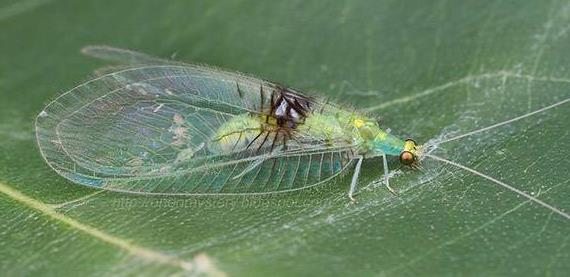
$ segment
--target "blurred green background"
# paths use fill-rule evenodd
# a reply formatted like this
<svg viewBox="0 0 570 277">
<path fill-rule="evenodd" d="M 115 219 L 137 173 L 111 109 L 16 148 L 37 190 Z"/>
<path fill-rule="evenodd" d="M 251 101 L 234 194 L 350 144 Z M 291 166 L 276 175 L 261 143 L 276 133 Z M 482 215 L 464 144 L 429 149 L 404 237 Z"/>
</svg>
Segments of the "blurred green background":
<svg viewBox="0 0 570 277">
<path fill-rule="evenodd" d="M 58 176 L 42 160 L 34 140 L 34 117 L 56 96 L 93 76 L 92 71 L 106 64 L 81 55 L 79 49 L 89 44 L 105 44 L 187 62 L 203 63 L 252 74 L 310 92 L 317 92 L 340 102 L 376 114 L 396 135 L 413 137 L 420 143 L 460 134 L 506 120 L 570 97 L 570 1 L 296 1 L 116 1 L 0 0 L 0 271 L 4 276 L 157 275 L 227 274 L 241 276 L 340 275 L 425 276 L 459 275 L 564 276 L 570 272 L 570 221 L 474 175 L 426 158 L 421 171 L 404 170 L 390 182 L 401 192 L 397 198 L 375 183 L 382 176 L 381 160 L 366 160 L 357 204 L 351 204 L 346 197 L 351 174 L 318 188 L 289 194 L 240 197 L 150 197 L 104 192 L 75 185 Z M 566 211 L 570 210 L 570 160 L 570 103 L 520 121 L 439 146 L 435 153 L 492 176 Z"/>
</svg>

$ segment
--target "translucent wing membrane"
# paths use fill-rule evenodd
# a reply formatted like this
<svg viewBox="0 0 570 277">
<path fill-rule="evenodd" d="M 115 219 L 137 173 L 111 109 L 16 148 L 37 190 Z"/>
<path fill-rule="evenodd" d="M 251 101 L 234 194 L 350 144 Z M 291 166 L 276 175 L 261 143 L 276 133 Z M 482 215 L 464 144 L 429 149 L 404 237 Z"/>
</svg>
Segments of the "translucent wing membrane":
<svg viewBox="0 0 570 277">
<path fill-rule="evenodd" d="M 188 65 L 188 64 L 172 60 L 163 59 L 152 56 L 142 53 L 126 49 L 123 49 L 105 45 L 90 45 L 92 46 L 87 46 L 81 49 L 81 52 L 85 55 L 107 61 L 112 62 L 120 63 L 126 65 Z"/>
<path fill-rule="evenodd" d="M 172 60 L 159 58 L 142 53 L 126 49 L 123 49 L 105 45 L 90 45 L 81 49 L 82 53 L 87 56 L 118 64 L 101 67 L 96 69 L 94 72 L 96 76 L 101 76 L 125 69 L 147 65 L 188 65 L 188 64 Z"/>
<path fill-rule="evenodd" d="M 307 118 L 316 113 L 322 115 L 338 113 L 338 109 L 332 105 L 324 104 L 277 85 L 254 78 L 201 66 L 160 65 L 127 69 L 106 75 L 78 86 L 50 103 L 38 117 L 36 123 L 37 140 L 45 160 L 61 175 L 75 182 L 90 186 L 121 191 L 168 194 L 261 193 L 301 189 L 333 178 L 346 168 L 352 158 L 354 147 L 348 140 L 330 141 L 301 128 Z"/>
</svg>

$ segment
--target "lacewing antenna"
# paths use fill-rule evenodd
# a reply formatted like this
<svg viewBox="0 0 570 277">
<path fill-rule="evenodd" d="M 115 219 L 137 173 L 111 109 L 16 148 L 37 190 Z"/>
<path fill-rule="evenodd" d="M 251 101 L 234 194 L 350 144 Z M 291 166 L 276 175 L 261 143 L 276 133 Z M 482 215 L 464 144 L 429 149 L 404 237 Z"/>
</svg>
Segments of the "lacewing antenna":
<svg viewBox="0 0 570 277">
<path fill-rule="evenodd" d="M 529 200 L 569 220 L 570 220 L 570 215 L 559 209 L 547 203 L 514 187 L 496 179 L 466 166 L 460 164 L 434 155 L 428 154 L 424 154 L 424 157 L 428 157 L 445 163 L 467 171 L 475 175 L 486 179 L 500 186 L 528 199 Z"/>
</svg>

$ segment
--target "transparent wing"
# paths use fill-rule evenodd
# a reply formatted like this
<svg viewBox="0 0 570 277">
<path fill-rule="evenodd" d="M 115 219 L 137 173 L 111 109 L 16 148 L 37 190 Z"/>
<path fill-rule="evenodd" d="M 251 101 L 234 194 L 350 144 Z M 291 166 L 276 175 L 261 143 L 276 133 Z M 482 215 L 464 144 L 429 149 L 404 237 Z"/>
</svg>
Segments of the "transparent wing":
<svg viewBox="0 0 570 277">
<path fill-rule="evenodd" d="M 101 76 L 113 73 L 119 71 L 131 68 L 138 67 L 145 65 L 188 65 L 188 64 L 172 60 L 163 59 L 127 49 L 118 48 L 106 45 L 90 45 L 82 48 L 81 51 L 84 55 L 95 58 L 114 63 L 117 64 L 102 67 L 95 70 L 94 71 L 95 76 Z"/>
<path fill-rule="evenodd" d="M 74 182 L 90 186 L 120 191 L 167 194 L 258 193 L 301 189 L 333 178 L 345 169 L 352 158 L 354 147 L 348 140 L 326 141 L 303 131 L 301 117 L 296 111 L 302 114 L 318 110 L 320 114 L 338 114 L 338 108 L 312 100 L 280 86 L 251 77 L 201 66 L 183 66 L 163 65 L 127 69 L 103 76 L 83 84 L 67 92 L 48 105 L 39 115 L 36 121 L 36 135 L 41 152 L 50 166 L 60 174 Z M 288 103 L 292 108 L 279 109 Z"/>
<path fill-rule="evenodd" d="M 176 61 L 159 58 L 142 53 L 126 49 L 118 48 L 110 46 L 104 45 L 90 45 L 82 48 L 81 51 L 84 55 L 91 57 L 97 58 L 103 60 L 122 64 L 127 65 L 188 65 L 188 64 Z"/>
</svg>

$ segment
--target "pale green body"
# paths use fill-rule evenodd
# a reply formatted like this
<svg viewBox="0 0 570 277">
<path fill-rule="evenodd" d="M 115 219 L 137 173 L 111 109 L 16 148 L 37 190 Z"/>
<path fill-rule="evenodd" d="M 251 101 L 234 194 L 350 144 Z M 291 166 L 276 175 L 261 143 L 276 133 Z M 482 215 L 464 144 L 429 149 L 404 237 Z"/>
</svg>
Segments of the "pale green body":
<svg viewBox="0 0 570 277">
<path fill-rule="evenodd" d="M 404 149 L 405 142 L 381 129 L 375 121 L 359 114 L 336 108 L 332 111 L 330 110 L 325 113 L 313 113 L 306 118 L 304 123 L 299 125 L 295 131 L 301 135 L 328 142 L 332 145 L 336 143 L 355 145 L 359 155 L 374 156 L 384 154 L 394 156 L 398 156 Z M 265 117 L 254 117 L 248 114 L 245 114 L 235 117 L 220 127 L 216 135 L 216 139 L 219 143 L 210 146 L 210 150 L 218 153 L 228 151 L 232 149 L 245 147 L 259 132 L 265 122 Z"/>
</svg>

